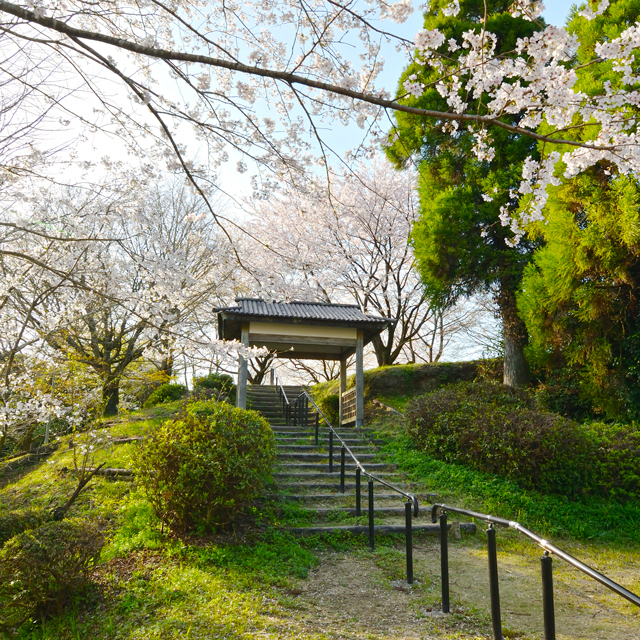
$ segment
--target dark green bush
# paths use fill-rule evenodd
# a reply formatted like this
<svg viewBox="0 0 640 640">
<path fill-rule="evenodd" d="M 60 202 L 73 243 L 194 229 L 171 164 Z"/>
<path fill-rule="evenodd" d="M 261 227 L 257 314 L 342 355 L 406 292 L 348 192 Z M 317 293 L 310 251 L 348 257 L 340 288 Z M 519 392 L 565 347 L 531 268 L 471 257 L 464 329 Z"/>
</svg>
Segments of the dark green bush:
<svg viewBox="0 0 640 640">
<path fill-rule="evenodd" d="M 320 409 L 332 425 L 333 426 L 339 426 L 339 404 L 340 400 L 338 394 L 330 394 L 321 398 L 317 402 Z"/>
<path fill-rule="evenodd" d="M 52 518 L 49 511 L 42 509 L 24 509 L 17 511 L 13 511 L 0 513 L 0 545 L 16 535 L 24 531 L 37 528 Z"/>
<path fill-rule="evenodd" d="M 640 498 L 640 429 L 637 424 L 606 424 L 598 422 L 584 425 L 583 429 L 590 440 L 594 443 L 596 451 L 592 464 L 598 493 L 621 500 L 630 500 Z"/>
<path fill-rule="evenodd" d="M 69 520 L 58 522 L 49 522 L 38 528 L 18 534 L 7 542 L 0 551 L 0 624 L 6 628 L 17 627 L 31 617 L 41 618 L 54 614 L 59 614 L 67 602 L 85 590 L 90 583 L 90 572 L 98 558 L 103 544 L 103 539 L 96 527 L 90 523 Z"/>
<path fill-rule="evenodd" d="M 408 406 L 408 432 L 418 446 L 440 460 L 467 464 L 473 468 L 517 481 L 522 487 L 570 495 L 580 494 L 594 489 L 595 478 L 593 461 L 596 447 L 593 441 L 579 424 L 557 415 L 535 410 L 532 398 L 526 393 L 490 383 L 460 383 L 418 398 Z"/>
<path fill-rule="evenodd" d="M 159 518 L 177 532 L 205 532 L 228 523 L 260 494 L 264 483 L 268 481 L 275 458 L 275 439 L 271 428 L 258 412 L 238 409 L 226 403 L 204 401 L 191 403 L 177 419 L 164 422 L 158 429 L 150 434 L 139 454 L 136 464 L 138 478 Z"/>
<path fill-rule="evenodd" d="M 187 393 L 187 389 L 183 384 L 165 383 L 152 392 L 143 405 L 146 408 L 156 406 L 156 405 L 177 400 L 183 397 Z"/>
<path fill-rule="evenodd" d="M 211 373 L 206 376 L 194 378 L 194 396 L 200 399 L 208 398 L 220 401 L 227 400 L 232 403 L 235 403 L 236 397 L 236 386 L 231 375 L 216 373 Z"/>
</svg>

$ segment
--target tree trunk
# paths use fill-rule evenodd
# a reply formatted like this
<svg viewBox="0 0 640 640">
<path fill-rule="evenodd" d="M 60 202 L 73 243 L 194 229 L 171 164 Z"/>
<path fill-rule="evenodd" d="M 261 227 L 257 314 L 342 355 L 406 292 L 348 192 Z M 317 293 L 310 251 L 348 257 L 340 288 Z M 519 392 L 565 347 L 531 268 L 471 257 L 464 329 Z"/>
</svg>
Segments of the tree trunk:
<svg viewBox="0 0 640 640">
<path fill-rule="evenodd" d="M 159 367 L 159 371 L 165 375 L 168 380 L 173 376 L 174 366 L 174 358 L 172 353 L 168 353 L 162 360 Z"/>
<path fill-rule="evenodd" d="M 248 373 L 248 380 L 251 385 L 261 385 L 272 364 L 274 359 L 274 354 L 271 353 L 266 356 L 256 358 L 251 361 L 251 369 Z"/>
<path fill-rule="evenodd" d="M 107 380 L 103 385 L 102 396 L 104 407 L 103 417 L 110 417 L 118 414 L 119 398 L 119 378 Z"/>
<path fill-rule="evenodd" d="M 388 342 L 385 346 L 379 334 L 372 339 L 378 367 L 392 365 L 393 363 L 391 356 L 392 340 L 392 336 L 388 334 Z"/>
<path fill-rule="evenodd" d="M 527 332 L 523 321 L 518 317 L 515 295 L 503 287 L 498 300 L 503 326 L 504 359 L 503 378 L 503 384 L 510 387 L 520 387 L 528 385 L 530 381 L 530 374 L 528 364 L 525 357 L 524 348 L 527 342 Z"/>
</svg>

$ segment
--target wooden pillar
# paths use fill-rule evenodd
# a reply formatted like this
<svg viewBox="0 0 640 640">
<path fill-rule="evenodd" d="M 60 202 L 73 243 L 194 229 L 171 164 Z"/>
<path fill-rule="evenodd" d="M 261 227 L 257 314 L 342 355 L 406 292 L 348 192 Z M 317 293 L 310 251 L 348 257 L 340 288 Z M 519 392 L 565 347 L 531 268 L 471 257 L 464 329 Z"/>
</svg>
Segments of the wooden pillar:
<svg viewBox="0 0 640 640">
<path fill-rule="evenodd" d="M 356 428 L 361 428 L 364 423 L 364 386 L 363 363 L 363 331 L 358 328 L 357 335 L 356 358 L 356 374 L 355 378 L 356 398 Z"/>
<path fill-rule="evenodd" d="M 246 400 L 248 371 L 248 362 L 243 356 L 239 356 L 238 382 L 237 391 L 237 407 L 244 409 L 246 409 Z M 241 330 L 241 343 L 249 347 L 249 323 L 242 323 Z"/>
<path fill-rule="evenodd" d="M 341 426 L 343 421 L 343 395 L 347 388 L 347 356 L 340 360 L 340 368 L 339 391 L 339 426 Z"/>
</svg>

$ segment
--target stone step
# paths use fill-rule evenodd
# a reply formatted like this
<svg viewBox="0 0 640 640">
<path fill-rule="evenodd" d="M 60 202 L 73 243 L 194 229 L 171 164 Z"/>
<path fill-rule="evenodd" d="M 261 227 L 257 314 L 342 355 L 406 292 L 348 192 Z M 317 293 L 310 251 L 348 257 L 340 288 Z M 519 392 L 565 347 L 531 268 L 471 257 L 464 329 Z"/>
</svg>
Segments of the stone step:
<svg viewBox="0 0 640 640">
<path fill-rule="evenodd" d="M 301 445 L 290 443 L 282 444 L 278 442 L 277 447 L 278 452 L 295 451 L 303 452 L 310 451 L 316 451 L 319 449 L 324 449 L 324 447 L 312 444 L 308 445 Z M 349 447 L 356 456 L 359 457 L 359 452 L 373 452 L 377 451 L 377 448 L 372 446 L 359 444 Z M 340 453 L 341 447 L 334 444 L 334 456 L 340 457 Z M 319 453 L 329 453 L 327 444 L 326 451 L 319 451 Z M 347 452 L 347 457 L 349 457 Z"/>
<path fill-rule="evenodd" d="M 278 459 L 286 459 L 295 458 L 301 461 L 322 461 L 326 460 L 328 465 L 328 453 L 289 452 L 279 451 L 276 453 Z M 375 459 L 376 455 L 372 453 L 364 453 L 357 456 L 361 462 L 368 460 L 370 461 Z M 335 455 L 334 451 L 334 464 L 339 464 L 339 454 Z"/>
<path fill-rule="evenodd" d="M 279 436 L 285 436 L 291 434 L 300 434 L 315 435 L 315 427 L 311 425 L 304 427 L 292 425 L 290 426 L 274 424 L 271 429 Z M 372 434 L 350 430 L 334 430 L 341 438 L 355 438 L 364 439 L 374 437 Z M 319 432 L 321 437 L 328 437 L 328 429 L 321 425 Z"/>
<path fill-rule="evenodd" d="M 376 446 L 385 443 L 381 440 L 377 439 L 371 439 L 367 437 L 356 434 L 340 434 L 340 438 L 347 444 L 351 443 L 358 444 L 366 444 Z M 275 438 L 280 441 L 284 442 L 304 438 L 315 438 L 315 433 L 312 431 L 301 431 L 299 432 L 274 432 Z M 327 432 L 319 433 L 319 441 L 329 444 L 329 438 Z M 341 441 L 335 437 L 333 439 L 335 449 L 341 447 Z"/>
<path fill-rule="evenodd" d="M 287 480 L 287 479 L 299 481 L 312 480 L 320 480 L 325 479 L 333 481 L 337 480 L 339 483 L 340 473 L 339 469 L 332 472 L 324 471 L 302 473 L 290 472 L 279 472 L 272 474 L 272 478 L 279 480 Z M 402 481 L 397 478 L 397 474 L 391 472 L 384 471 L 374 474 L 378 477 L 394 484 L 398 481 Z M 354 474 L 352 470 L 347 476 L 347 480 L 353 479 Z M 361 480 L 366 481 L 364 477 Z"/>
<path fill-rule="evenodd" d="M 285 469 L 292 470 L 296 469 L 300 470 L 315 471 L 323 471 L 328 469 L 328 460 L 323 464 L 302 462 L 282 463 L 278 464 L 278 469 L 282 471 Z M 367 463 L 365 468 L 369 471 L 376 474 L 381 471 L 393 471 L 397 469 L 397 465 L 386 463 Z M 355 465 L 351 462 L 347 461 L 346 466 L 350 474 L 355 473 Z M 339 474 L 339 461 L 338 463 L 337 471 Z"/>
<path fill-rule="evenodd" d="M 367 515 L 367 511 L 366 502 L 363 501 L 360 516 L 357 515 L 357 511 L 355 507 L 317 507 L 309 506 L 306 510 L 320 517 L 324 517 L 341 514 L 358 517 Z M 405 514 L 405 507 L 388 506 L 376 507 L 374 511 L 376 515 L 393 515 L 400 516 Z M 418 517 L 430 516 L 430 511 L 425 509 L 419 511 Z"/>
<path fill-rule="evenodd" d="M 298 501 L 316 501 L 344 499 L 348 499 L 355 502 L 356 493 L 339 493 L 319 494 L 268 494 L 264 497 L 271 500 L 278 500 L 280 499 Z M 394 492 L 386 494 L 374 494 L 374 504 L 381 500 L 404 500 L 402 495 Z M 363 503 L 363 508 L 366 501 L 367 495 L 366 491 L 367 487 L 365 482 L 362 489 L 361 496 Z"/>
<path fill-rule="evenodd" d="M 364 535 L 369 533 L 369 527 L 365 525 L 336 525 L 332 526 L 289 527 L 287 531 L 300 536 L 324 534 L 338 532 L 344 533 L 347 532 L 356 535 Z M 406 529 L 405 525 L 376 525 L 374 528 L 374 534 L 406 534 Z M 428 534 L 437 535 L 440 533 L 440 524 L 414 524 L 411 529 L 415 532 L 423 532 Z M 476 533 L 476 523 L 460 523 L 460 530 L 471 533 Z M 449 524 L 447 529 L 451 530 L 451 524 Z"/>
<path fill-rule="evenodd" d="M 338 478 L 338 481 L 314 482 L 299 482 L 293 483 L 279 482 L 276 488 L 283 490 L 297 490 L 301 491 L 322 490 L 338 494 L 343 495 L 340 491 L 340 483 Z M 356 487 L 355 482 L 345 482 L 345 493 L 349 491 L 355 491 Z M 361 484 L 361 494 L 365 494 L 368 490 L 367 483 L 365 479 Z M 401 481 L 389 483 L 399 486 Z"/>
</svg>

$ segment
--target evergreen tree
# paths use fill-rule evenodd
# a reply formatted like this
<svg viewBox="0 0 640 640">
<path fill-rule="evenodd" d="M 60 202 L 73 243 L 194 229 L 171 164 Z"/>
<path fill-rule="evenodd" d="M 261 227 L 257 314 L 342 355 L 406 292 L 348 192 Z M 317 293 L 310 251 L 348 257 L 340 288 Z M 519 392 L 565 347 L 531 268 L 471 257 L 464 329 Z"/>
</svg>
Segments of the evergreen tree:
<svg viewBox="0 0 640 640">
<path fill-rule="evenodd" d="M 430 298 L 441 307 L 453 304 L 460 298 L 486 290 L 493 294 L 502 324 L 504 349 L 504 384 L 518 386 L 528 383 L 529 375 L 524 350 L 527 339 L 526 329 L 517 312 L 516 295 L 524 268 L 530 258 L 533 246 L 526 237 L 514 248 L 510 243 L 514 234 L 501 223 L 501 208 L 512 199 L 521 179 L 522 164 L 527 156 L 536 157 L 536 142 L 495 127 L 491 133 L 496 149 L 495 155 L 479 159 L 474 152 L 479 129 L 461 128 L 453 137 L 446 122 L 398 112 L 396 116 L 396 128 L 386 149 L 388 157 L 400 168 L 415 158 L 419 168 L 420 216 L 414 227 L 413 241 L 421 275 Z M 441 29 L 447 40 L 438 50 L 441 54 L 443 67 L 453 64 L 459 53 L 447 44 L 450 38 L 458 39 L 467 31 L 479 32 L 486 19 L 486 30 L 497 34 L 496 53 L 507 56 L 514 51 L 518 38 L 530 37 L 540 26 L 523 19 L 514 20 L 508 13 L 510 1 L 490 0 L 485 3 L 474 0 L 462 0 L 459 15 L 450 17 L 441 10 L 450 3 L 437 0 L 425 14 L 425 29 Z M 447 110 L 447 103 L 433 84 L 434 78 L 420 76 L 415 63 L 406 69 L 400 81 L 400 92 L 405 93 L 408 82 L 421 82 L 427 87 L 421 97 L 405 97 L 406 104 L 427 109 Z M 485 113 L 482 94 L 468 97 L 469 111 Z M 506 115 L 505 122 L 515 122 Z"/>
<path fill-rule="evenodd" d="M 557 369 L 567 366 L 577 370 L 584 394 L 608 413 L 618 413 L 625 401 L 639 402 L 637 368 L 640 345 L 640 327 L 638 323 L 638 304 L 640 297 L 640 186 L 635 178 L 616 175 L 602 163 L 585 174 L 553 190 L 547 208 L 548 224 L 538 227 L 546 242 L 525 270 L 519 306 L 531 336 L 533 354 L 538 362 Z"/>
<path fill-rule="evenodd" d="M 577 374 L 583 395 L 599 409 L 616 415 L 625 407 L 640 407 L 640 325 L 638 321 L 638 301 L 640 296 L 640 185 L 636 177 L 620 175 L 610 161 L 604 159 L 585 173 L 550 189 L 551 195 L 544 214 L 548 222 L 529 229 L 530 234 L 536 234 L 545 244 L 535 254 L 533 262 L 526 268 L 518 304 L 532 339 L 532 354 L 538 363 L 568 375 Z M 608 62 L 589 64 L 596 56 L 593 44 L 598 38 L 614 39 L 637 20 L 640 10 L 640 0 L 621 0 L 612 3 L 604 16 L 589 22 L 574 12 L 568 28 L 582 43 L 577 53 L 577 89 L 595 96 L 619 90 L 621 86 Z M 595 138 L 598 132 L 596 123 L 582 120 L 576 115 L 574 128 L 566 136 L 585 141 Z M 637 60 L 632 59 L 632 73 L 638 74 L 640 67 Z"/>
</svg>

